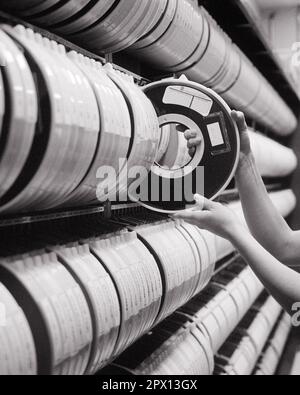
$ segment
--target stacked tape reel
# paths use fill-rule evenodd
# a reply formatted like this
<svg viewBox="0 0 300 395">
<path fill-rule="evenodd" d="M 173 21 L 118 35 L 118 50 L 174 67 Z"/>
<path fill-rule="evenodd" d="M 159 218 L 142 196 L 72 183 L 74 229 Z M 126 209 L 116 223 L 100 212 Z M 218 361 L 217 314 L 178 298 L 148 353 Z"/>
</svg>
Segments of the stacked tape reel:
<svg viewBox="0 0 300 395">
<path fill-rule="evenodd" d="M 128 186 L 130 191 L 134 191 L 134 181 L 142 169 L 145 173 L 149 172 L 155 161 L 159 142 L 159 127 L 156 113 L 151 102 L 141 90 L 134 83 L 133 78 L 113 69 L 111 65 L 106 65 L 105 68 L 108 75 L 121 91 L 127 102 L 131 116 L 132 138 L 132 144 L 127 159 L 127 164 L 128 172 L 121 172 L 118 188 L 119 199 L 124 200 L 128 194 Z M 137 169 L 137 172 L 131 175 L 130 169 Z M 142 174 L 142 180 L 147 176 Z"/>
<path fill-rule="evenodd" d="M 236 263 L 216 277 L 213 280 L 209 287 L 201 294 L 197 296 L 181 309 L 181 312 L 196 320 L 199 324 L 209 340 L 214 353 L 218 351 L 243 317 L 263 290 L 263 286 L 257 279 L 249 268 L 244 268 L 243 264 Z"/>
<path fill-rule="evenodd" d="M 3 121 L 5 110 L 5 104 L 4 87 L 4 83 L 2 75 L 2 68 L 5 64 L 5 59 L 2 59 L 2 55 L 1 53 L 0 62 L 0 136 L 1 138 Z"/>
<path fill-rule="evenodd" d="M 155 376 L 164 375 L 212 375 L 214 368 L 214 362 L 213 353 L 207 339 L 203 334 L 198 326 L 186 317 L 176 313 L 160 324 L 128 350 L 110 366 L 103 370 L 100 374 L 123 374 Z"/>
<path fill-rule="evenodd" d="M 4 282 L 23 310 L 30 325 L 33 335 L 37 354 L 38 370 L 39 374 L 76 375 L 85 373 L 88 365 L 93 335 L 92 330 L 92 323 L 89 308 L 83 293 L 79 285 L 67 270 L 58 261 L 54 253 L 30 256 L 25 256 L 17 260 L 1 264 L 1 274 Z"/>
<path fill-rule="evenodd" d="M 74 53 L 67 54 L 63 47 L 20 26 L 14 29 L 3 25 L 1 51 L 7 66 L 1 69 L 0 100 L 2 91 L 5 99 L 0 108 L 0 117 L 3 121 L 0 137 L 3 144 L 0 153 L 1 178 L 0 210 L 4 213 L 35 210 L 45 210 L 60 206 L 74 206 L 127 198 L 128 187 L 131 200 L 139 201 L 153 210 L 172 212 L 186 208 L 187 203 L 193 203 L 193 196 L 197 192 L 211 199 L 222 191 L 233 177 L 238 159 L 239 143 L 238 134 L 230 116 L 229 107 L 212 91 L 186 80 L 168 80 L 146 86 L 143 93 L 133 82 L 132 78 L 114 70 L 110 65 L 103 67 L 98 63 Z M 178 127 L 197 129 L 203 136 L 203 141 L 192 159 L 188 154 L 186 143 L 182 132 L 178 134 Z M 177 147 L 170 170 L 159 164 L 159 157 L 166 160 L 166 150 L 174 145 L 174 135 Z M 286 152 L 286 163 L 276 170 L 276 175 L 287 174 L 295 165 L 296 161 L 291 152 Z M 142 183 L 136 183 L 139 169 L 143 169 Z M 271 157 L 264 166 L 265 173 L 270 174 L 269 161 L 274 163 Z M 279 155 L 279 146 L 274 144 L 274 155 Z M 107 169 L 113 170 L 114 175 L 107 179 Z M 25 123 L 26 133 L 17 132 Z M 120 110 L 115 114 L 113 109 L 116 104 Z M 17 158 L 11 166 L 12 157 Z M 265 144 L 261 140 L 259 148 Z M 256 156 L 261 156 L 257 149 Z M 159 134 L 159 123 L 162 128 Z"/>
<path fill-rule="evenodd" d="M 98 53 L 117 52 L 127 48 L 152 29 L 159 21 L 166 7 L 167 0 L 154 0 L 150 2 L 146 0 L 129 0 L 125 1 L 105 0 L 96 2 L 91 0 L 71 1 L 64 2 L 53 0 L 49 0 L 42 2 L 19 4 L 22 2 L 8 2 L 4 1 L 2 7 L 14 12 L 33 23 L 49 28 L 58 33 L 61 34 L 78 43 L 88 44 L 88 48 Z"/>
<path fill-rule="evenodd" d="M 170 212 L 179 211 L 194 203 L 194 195 L 197 193 L 210 199 L 214 198 L 228 186 L 235 173 L 239 157 L 240 143 L 237 128 L 231 117 L 230 109 L 220 96 L 203 86 L 183 79 L 168 79 L 145 86 L 144 91 L 151 101 L 156 111 L 161 128 L 167 125 L 175 125 L 180 126 L 182 131 L 191 129 L 196 131 L 202 138 L 202 144 L 198 146 L 195 154 L 186 166 L 178 168 L 167 168 L 156 163 L 152 168 L 148 178 L 144 180 L 140 188 L 144 193 L 140 194 L 130 189 L 130 198 L 155 211 Z M 170 133 L 174 133 L 174 128 L 170 128 Z"/>
<path fill-rule="evenodd" d="M 256 367 L 255 375 L 266 375 L 271 376 L 275 374 L 283 352 L 286 343 L 291 329 L 291 321 L 290 317 L 287 313 L 283 313 L 270 338 Z"/>
<path fill-rule="evenodd" d="M 33 143 L 28 161 L 23 169 L 23 174 L 16 180 L 14 185 L 1 199 L 2 211 L 40 208 L 44 209 L 54 207 L 62 203 L 68 194 L 73 191 L 82 180 L 90 166 L 97 142 L 100 124 L 97 104 L 92 89 L 83 73 L 67 58 L 64 48 L 20 26 L 16 29 L 5 27 L 7 34 L 12 36 L 22 47 L 28 62 L 37 74 L 37 85 L 43 106 L 40 106 L 39 121 L 42 125 Z"/>
<path fill-rule="evenodd" d="M 253 118 L 281 135 L 288 135 L 296 128 L 297 122 L 294 115 L 275 90 L 242 52 L 232 42 L 203 7 L 199 7 L 191 0 L 154 0 L 150 2 L 146 0 L 123 0 L 119 1 L 107 0 L 99 2 L 83 0 L 79 3 L 71 1 L 64 2 L 47 0 L 43 2 L 33 3 L 3 1 L 2 7 L 44 27 L 50 28 L 55 32 L 84 47 L 97 53 L 111 53 L 130 48 L 130 52 L 160 69 L 174 73 L 185 74 L 192 80 L 206 85 L 214 89 L 237 108 L 244 111 Z"/>
<path fill-rule="evenodd" d="M 213 371 L 214 367 L 213 353 L 207 340 L 197 325 L 190 321 L 185 317 L 176 313 L 171 317 L 159 326 L 157 335 L 166 339 L 161 348 L 155 351 L 143 364 L 140 368 L 139 374 L 156 376 L 163 375 L 211 375 Z"/>
<path fill-rule="evenodd" d="M 158 325 L 147 335 L 141 339 L 124 353 L 110 366 L 103 370 L 102 374 L 124 373 L 138 375 L 211 375 L 214 369 L 214 355 L 233 331 L 262 291 L 263 287 L 248 268 L 242 263 L 237 262 L 229 267 L 224 274 L 224 278 L 220 275 L 215 279 L 225 283 L 229 273 L 233 279 L 224 288 L 215 284 L 209 286 L 207 290 L 194 298 L 177 312 Z M 248 305 L 239 305 L 240 300 L 245 294 L 247 286 Z M 237 283 L 234 279 L 234 274 L 238 274 Z"/>
<path fill-rule="evenodd" d="M 119 178 L 124 166 L 123 162 L 127 157 L 131 141 L 132 133 L 130 116 L 125 97 L 104 71 L 101 64 L 76 53 L 72 51 L 69 56 L 87 77 L 94 91 L 98 105 L 100 117 L 100 132 L 95 155 L 92 163 L 83 180 L 76 189 L 72 192 L 68 198 L 67 204 L 73 205 L 96 202 L 97 200 L 102 201 L 111 198 L 110 193 L 106 198 L 101 192 L 107 185 L 102 187 L 104 175 L 98 169 L 115 169 Z M 117 189 L 117 180 L 110 180 L 111 184 L 110 189 Z M 118 107 L 118 111 L 114 110 Z"/>
<path fill-rule="evenodd" d="M 251 146 L 256 162 L 261 174 L 266 177 L 285 177 L 291 174 L 297 167 L 297 158 L 293 150 L 282 145 L 273 140 L 272 140 L 261 134 L 250 130 L 250 134 Z"/>
<path fill-rule="evenodd" d="M 140 57 L 147 60 L 151 58 L 153 63 L 158 64 L 163 68 L 175 72 L 175 70 L 180 71 L 186 69 L 184 60 L 194 56 L 199 51 L 198 46 L 204 30 L 204 21 L 202 16 L 198 11 L 197 6 L 188 0 L 178 1 L 180 0 L 169 0 L 166 12 L 160 23 L 132 47 L 132 50 L 137 50 Z M 162 58 L 162 53 L 166 55 Z"/>
<path fill-rule="evenodd" d="M 31 71 L 21 50 L 15 42 L 7 35 L 0 30 L 1 42 L 1 61 L 4 67 L 1 68 L 0 87 L 0 123 L 1 131 L 0 135 L 1 147 L 0 163 L 1 169 L 0 181 L 1 185 L 0 190 L 0 200 L 5 194 L 14 184 L 21 174 L 30 153 L 35 134 L 35 130 L 38 116 L 37 99 L 37 95 Z"/>
<path fill-rule="evenodd" d="M 91 253 L 88 245 L 80 246 L 55 248 L 58 257 L 61 262 L 71 273 L 76 279 L 80 285 L 84 293 L 90 308 L 94 335 L 89 363 L 86 372 L 88 374 L 93 374 L 105 366 L 112 356 L 118 339 L 121 316 L 119 301 L 117 292 L 113 282 L 110 276 L 101 264 Z"/>
<path fill-rule="evenodd" d="M 216 374 L 227 375 L 251 375 L 273 329 L 282 311 L 281 307 L 278 304 L 272 297 L 266 298 L 262 297 L 250 311 L 234 333 L 231 336 L 228 341 L 220 350 L 216 359 Z"/>
<path fill-rule="evenodd" d="M 61 206 L 75 206 L 120 199 L 128 201 L 127 188 L 136 179 L 137 175 L 131 173 L 134 168 L 142 168 L 145 172 L 149 171 L 155 160 L 159 141 L 159 128 L 156 114 L 150 101 L 130 77 L 115 71 L 108 65 L 104 68 L 98 63 L 73 52 L 67 54 L 64 47 L 21 26 L 14 28 L 2 26 L 1 35 L 2 39 L 1 54 L 7 65 L 1 70 L 0 91 L 0 120 L 3 125 L 0 136 L 1 140 L 0 164 L 1 168 L 0 211 L 5 212 L 46 210 Z M 118 111 L 114 111 L 117 105 Z"/>
<path fill-rule="evenodd" d="M 150 253 L 138 239 L 136 233 L 126 233 L 107 239 L 91 241 L 90 243 L 93 254 L 97 257 L 109 273 L 113 280 L 117 290 L 120 302 L 121 310 L 121 321 L 119 337 L 113 355 L 115 356 L 119 354 L 145 333 L 151 329 L 157 318 L 160 309 L 163 290 L 161 276 L 156 261 Z"/>
<path fill-rule="evenodd" d="M 37 363 L 36 352 L 33 337 L 27 320 L 23 312 L 11 294 L 4 285 L 0 282 L 0 315 L 0 342 L 1 346 L 0 359 L 0 375 L 35 375 L 37 372 Z"/>
<path fill-rule="evenodd" d="M 157 321 L 162 320 L 175 311 L 203 289 L 210 280 L 214 270 L 215 261 L 214 257 L 215 241 L 214 237 L 207 233 L 202 234 L 194 227 L 184 224 L 177 224 L 171 221 L 149 225 L 141 226 L 135 229 L 141 239 L 154 255 L 159 265 L 164 285 L 165 293 L 160 313 Z M 200 245 L 196 246 L 199 241 Z"/>
<path fill-rule="evenodd" d="M 197 8 L 188 0 L 178 1 L 170 1 L 166 12 L 159 26 L 131 47 L 131 53 L 153 64 L 159 68 L 173 73 L 184 74 L 192 80 L 210 87 L 220 94 L 237 108 L 245 112 L 254 119 L 266 125 L 280 135 L 286 135 L 292 132 L 296 127 L 297 122 L 294 115 L 274 89 L 249 60 L 221 29 L 203 7 Z M 194 6 L 194 10 L 191 16 L 191 10 Z M 195 51 L 190 52 L 193 46 Z M 187 18 L 188 22 L 184 23 Z"/>
</svg>

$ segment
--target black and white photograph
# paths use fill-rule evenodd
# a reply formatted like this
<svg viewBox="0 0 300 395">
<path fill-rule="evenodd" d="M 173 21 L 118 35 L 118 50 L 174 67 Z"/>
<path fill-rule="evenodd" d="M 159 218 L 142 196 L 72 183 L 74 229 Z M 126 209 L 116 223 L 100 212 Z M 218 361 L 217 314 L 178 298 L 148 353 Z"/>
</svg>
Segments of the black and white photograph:
<svg viewBox="0 0 300 395">
<path fill-rule="evenodd" d="M 201 376 L 300 376 L 300 0 L 0 0 L 0 376 L 91 376 L 96 392 L 181 391 L 201 391 Z"/>
</svg>

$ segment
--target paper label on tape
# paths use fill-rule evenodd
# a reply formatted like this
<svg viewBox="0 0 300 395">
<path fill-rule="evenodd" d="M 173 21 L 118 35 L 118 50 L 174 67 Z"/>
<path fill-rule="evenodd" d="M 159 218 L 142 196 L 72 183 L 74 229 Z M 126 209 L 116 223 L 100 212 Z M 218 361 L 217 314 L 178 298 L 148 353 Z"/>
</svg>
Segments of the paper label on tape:
<svg viewBox="0 0 300 395">
<path fill-rule="evenodd" d="M 211 143 L 212 147 L 216 147 L 219 146 L 224 145 L 225 142 L 224 141 L 222 131 L 219 123 L 217 122 L 207 125 L 208 130 Z"/>
<path fill-rule="evenodd" d="M 201 115 L 205 117 L 209 115 L 213 105 L 213 100 L 206 95 L 190 87 L 182 86 L 167 86 L 163 99 L 163 103 L 168 104 L 172 104 L 181 106 L 192 109 L 197 112 Z"/>
</svg>

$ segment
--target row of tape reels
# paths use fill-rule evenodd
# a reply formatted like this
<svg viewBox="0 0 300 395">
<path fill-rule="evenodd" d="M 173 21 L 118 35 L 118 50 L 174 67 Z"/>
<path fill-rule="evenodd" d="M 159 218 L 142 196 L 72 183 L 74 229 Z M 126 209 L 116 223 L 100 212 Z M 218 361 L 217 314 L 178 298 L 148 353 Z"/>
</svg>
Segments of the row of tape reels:
<svg viewBox="0 0 300 395">
<path fill-rule="evenodd" d="M 0 340 L 6 343 L 1 346 L 3 350 L 9 347 L 5 364 L 1 364 L 1 373 L 21 372 L 25 374 L 41 373 L 92 374 L 105 366 L 138 339 L 187 302 L 210 282 L 217 257 L 222 254 L 223 245 L 213 236 L 185 223 L 168 221 L 141 226 L 136 219 L 123 217 L 129 232 L 125 230 L 118 234 L 95 236 L 89 239 L 73 236 L 82 241 L 66 245 L 62 244 L 60 232 L 36 234 L 38 252 L 10 258 L 1 258 L 0 274 L 3 285 L 11 295 L 11 301 L 20 311 L 18 320 L 23 323 L 21 333 L 15 326 L 15 321 L 6 320 L 9 324 L 0 327 Z M 199 326 L 194 331 L 202 338 L 203 333 L 209 345 L 210 353 L 215 354 L 262 290 L 262 285 L 248 268 L 237 263 L 215 277 L 208 288 L 179 311 Z M 288 191 L 270 195 L 272 199 L 282 212 L 289 213 L 292 207 L 288 202 L 292 197 Z M 5 311 L 11 311 L 7 301 L 3 306 Z M 13 348 L 19 345 L 23 352 L 15 352 Z M 98 233 L 92 227 L 92 234 Z M 10 340 L 12 335 L 19 338 Z M 87 220 L 85 227 L 91 226 Z"/>
<path fill-rule="evenodd" d="M 160 138 L 157 116 L 151 102 L 130 77 L 116 71 L 109 65 L 103 66 L 99 63 L 73 52 L 67 53 L 63 47 L 21 26 L 14 28 L 2 26 L 1 34 L 2 40 L 1 53 L 6 62 L 6 67 L 0 69 L 4 84 L 0 91 L 5 94 L 0 99 L 3 116 L 3 126 L 0 137 L 3 144 L 0 156 L 1 175 L 0 200 L 0 212 L 5 213 L 20 211 L 42 210 L 65 206 L 85 205 L 118 198 L 126 199 L 127 186 L 132 180 L 127 179 L 127 170 L 135 166 L 142 166 L 149 171 L 159 155 L 163 156 L 169 140 L 170 128 L 163 131 Z M 285 148 L 255 135 L 251 135 L 254 144 L 254 153 L 259 163 L 263 175 L 272 176 L 282 176 L 288 174 L 294 170 L 296 162 L 295 156 Z M 188 154 L 182 133 L 179 133 L 178 150 L 175 162 L 180 166 Z M 107 185 L 105 175 L 97 170 L 111 168 L 118 176 Z M 273 155 L 284 154 L 285 160 L 275 164 Z M 262 150 L 270 153 L 268 157 L 261 154 Z M 24 134 L 18 131 L 26 125 Z M 11 157 L 16 158 L 11 164 Z M 119 111 L 114 111 L 117 105 Z"/>
<path fill-rule="evenodd" d="M 23 312 L 11 294 L 4 285 L 0 283 L 0 291 L 1 301 L 0 306 L 1 314 L 0 337 L 1 346 L 0 361 L 0 367 L 1 375 L 21 375 L 28 374 L 33 375 L 37 373 L 37 368 L 36 353 L 34 341 L 28 322 Z"/>
<path fill-rule="evenodd" d="M 3 8 L 16 13 L 20 16 L 30 21 L 50 29 L 57 33 L 65 36 L 78 43 L 88 44 L 89 49 L 99 53 L 114 52 L 127 48 L 149 31 L 158 23 L 166 7 L 167 0 L 158 1 L 154 0 L 150 2 L 146 0 L 128 0 L 124 1 L 108 0 L 97 2 L 89 0 L 60 2 L 55 0 L 46 0 L 34 3 L 23 1 L 5 1 L 1 4 Z"/>
<path fill-rule="evenodd" d="M 168 4 L 169 13 L 165 13 L 166 20 L 162 17 L 161 26 L 157 25 L 161 35 L 152 39 L 152 31 L 148 36 L 135 44 L 130 50 L 134 54 L 159 68 L 170 72 L 184 74 L 190 79 L 210 87 L 239 109 L 243 111 L 256 120 L 267 126 L 275 132 L 281 135 L 290 134 L 296 127 L 297 121 L 294 115 L 275 90 L 249 60 L 221 29 L 203 7 L 200 7 L 188 0 L 181 1 L 170 0 Z M 174 16 L 171 10 L 175 10 Z"/>
<path fill-rule="evenodd" d="M 266 375 L 271 376 L 275 374 L 280 361 L 287 341 L 291 330 L 291 322 L 290 317 L 287 313 L 283 313 L 270 338 L 256 367 L 255 375 L 262 376 Z"/>
<path fill-rule="evenodd" d="M 90 204 L 108 199 L 106 194 L 103 198 L 101 183 L 97 179 L 97 171 L 101 166 L 112 167 L 118 174 L 117 180 L 110 186 L 108 197 L 127 192 L 127 174 L 118 162 L 128 160 L 127 165 L 129 169 L 133 166 L 142 166 L 149 171 L 155 160 L 159 138 L 159 129 L 156 113 L 151 103 L 131 78 L 115 71 L 109 64 L 104 68 L 98 63 L 74 53 L 67 54 L 64 47 L 20 26 L 16 28 L 2 26 L 2 54 L 7 63 L 5 68 L 1 69 L 7 83 L 4 87 L 5 103 L 11 111 L 5 111 L 4 126 L 2 130 L 3 150 L 0 161 L 1 169 L 1 211 L 6 213 L 13 211 L 43 210 L 66 205 Z M 18 131 L 26 125 L 24 134 Z M 12 167 L 11 162 L 12 156 L 16 158 Z M 38 82 L 33 84 L 33 74 Z M 119 111 L 114 111 L 117 105 Z"/>
<path fill-rule="evenodd" d="M 151 225 L 147 230 L 128 231 L 124 230 L 120 234 L 97 237 L 68 245 L 55 245 L 40 252 L 2 259 L 0 270 L 3 283 L 10 291 L 23 310 L 31 328 L 36 352 L 30 357 L 37 365 L 36 371 L 41 374 L 93 374 L 106 365 L 151 329 L 202 290 L 210 280 L 214 270 L 215 238 L 187 224 L 170 222 Z M 163 239 L 168 253 L 172 250 L 172 243 L 182 247 L 177 250 L 185 253 L 167 259 L 168 254 L 160 255 L 161 249 L 156 248 Z M 16 358 L 12 363 L 27 363 L 29 350 L 23 354 L 9 353 L 10 358 Z M 200 256 L 196 248 L 197 239 L 201 240 L 204 254 Z M 146 240 L 149 232 L 157 242 L 149 246 Z M 35 372 L 29 369 L 33 363 L 23 372 L 31 374 Z M 49 235 L 49 245 L 54 242 Z M 15 364 L 10 371 L 17 371 Z M 20 338 L 19 343 L 23 342 L 25 338 Z"/>
<path fill-rule="evenodd" d="M 274 89 L 243 53 L 232 42 L 203 7 L 199 7 L 196 2 L 189 0 L 157 0 L 149 2 L 145 0 L 130 0 L 97 2 L 87 1 L 78 3 L 69 1 L 63 3 L 57 2 L 53 9 L 53 2 L 48 0 L 25 9 L 23 1 L 14 2 L 4 1 L 2 7 L 40 25 L 50 29 L 76 43 L 96 53 L 116 52 L 130 47 L 130 52 L 163 70 L 175 73 L 184 73 L 192 80 L 210 86 L 236 107 L 244 111 L 251 117 L 272 129 L 279 134 L 285 135 L 291 133 L 296 128 L 296 118 Z"/>
<path fill-rule="evenodd" d="M 296 170 L 298 163 L 297 157 L 294 151 L 290 148 L 284 146 L 262 134 L 250 129 L 249 130 L 249 135 L 251 143 L 251 148 L 258 168 L 262 176 L 272 178 L 286 177 L 292 174 Z"/>
<path fill-rule="evenodd" d="M 252 308 L 233 334 L 220 350 L 216 358 L 216 374 L 225 375 L 251 375 L 272 331 L 276 324 L 283 310 L 276 301 L 271 297 L 263 295 Z"/>
<path fill-rule="evenodd" d="M 47 1 L 24 10 L 24 2 L 4 2 L 2 7 L 46 28 L 50 28 L 55 32 L 97 53 L 116 52 L 130 47 L 132 53 L 166 71 L 176 73 L 184 73 L 192 80 L 210 86 L 235 106 L 249 114 L 253 118 L 282 135 L 290 134 L 296 128 L 296 118 L 274 89 L 220 28 L 206 10 L 190 0 L 157 0 L 150 2 L 143 0 L 115 1 L 97 2 L 87 1 L 80 5 L 71 1 L 53 6 L 52 1 Z"/>
<path fill-rule="evenodd" d="M 179 73 L 183 73 L 192 80 L 210 87 L 220 94 L 229 102 L 256 120 L 267 126 L 279 134 L 284 135 L 291 133 L 295 128 L 297 123 L 296 118 L 274 89 L 248 59 L 220 28 L 203 7 L 199 8 L 188 0 L 178 1 L 174 0 L 177 6 L 171 25 L 166 24 L 164 33 L 157 39 L 151 42 L 147 41 L 145 47 L 138 42 L 132 49 L 134 54 L 164 70 Z M 188 55 L 183 48 L 190 51 Z M 193 46 L 190 49 L 186 42 Z M 199 26 L 203 27 L 200 34 Z M 173 7 L 170 0 L 169 7 Z M 176 35 L 174 31 L 178 33 L 178 40 Z M 193 9 L 191 17 L 191 8 Z"/>
<path fill-rule="evenodd" d="M 203 231 L 200 232 L 196 227 L 185 224 L 176 224 L 171 221 L 149 226 L 145 225 L 136 229 L 139 236 L 156 255 L 160 265 L 160 269 L 163 274 L 166 290 L 166 295 L 162 307 L 160 315 L 160 319 L 167 317 L 172 312 L 176 310 L 204 288 L 210 280 L 213 273 L 216 260 L 215 251 L 215 240 L 213 235 Z M 182 271 L 180 261 L 188 262 L 184 271 Z"/>
<path fill-rule="evenodd" d="M 232 265 L 225 271 L 220 274 L 204 293 L 199 294 L 172 316 L 164 321 L 117 359 L 114 364 L 103 370 L 101 374 L 121 372 L 125 372 L 136 375 L 180 375 L 184 374 L 191 375 L 211 375 L 214 370 L 214 355 L 244 316 L 262 291 L 263 286 L 252 273 L 250 269 L 240 262 Z M 216 283 L 221 278 L 225 281 L 229 272 L 233 279 L 225 287 Z M 233 280 L 236 273 L 238 278 Z M 243 298 L 244 304 L 240 303 Z"/>
</svg>

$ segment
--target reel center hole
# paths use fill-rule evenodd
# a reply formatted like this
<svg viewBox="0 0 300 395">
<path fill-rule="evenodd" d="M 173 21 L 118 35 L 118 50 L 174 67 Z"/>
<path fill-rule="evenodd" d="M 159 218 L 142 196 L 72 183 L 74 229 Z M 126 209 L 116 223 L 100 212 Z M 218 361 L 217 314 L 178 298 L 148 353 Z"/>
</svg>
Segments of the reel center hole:
<svg viewBox="0 0 300 395">
<path fill-rule="evenodd" d="M 160 141 L 158 151 L 156 158 L 155 165 L 167 170 L 175 171 L 181 169 L 190 164 L 192 160 L 194 155 L 191 156 L 189 151 L 187 138 L 186 140 L 185 136 L 185 132 L 191 129 L 185 125 L 181 123 L 170 123 L 165 124 L 160 127 Z"/>
</svg>

